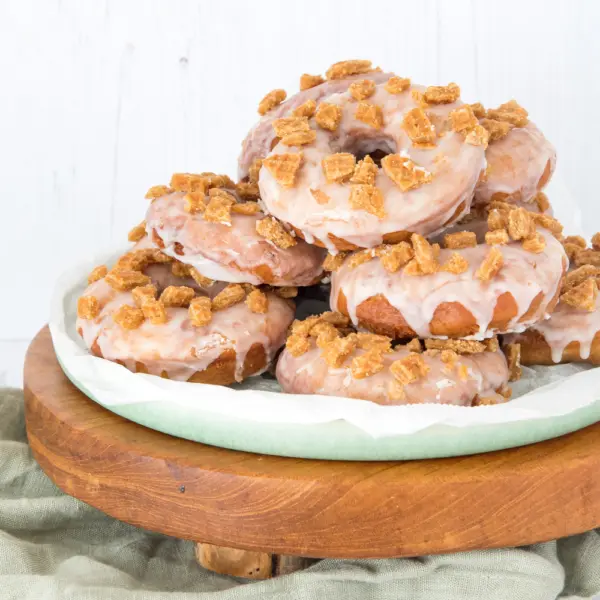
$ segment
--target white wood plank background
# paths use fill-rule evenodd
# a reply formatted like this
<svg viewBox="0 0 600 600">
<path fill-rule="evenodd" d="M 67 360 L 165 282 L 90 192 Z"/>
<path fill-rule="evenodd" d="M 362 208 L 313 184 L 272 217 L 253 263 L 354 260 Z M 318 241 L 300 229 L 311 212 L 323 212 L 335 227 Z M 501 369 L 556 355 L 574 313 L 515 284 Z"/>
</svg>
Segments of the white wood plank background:
<svg viewBox="0 0 600 600">
<path fill-rule="evenodd" d="M 3 278 L 0 300 L 0 382 L 19 383 L 22 355 L 27 341 L 46 320 L 52 286 L 59 272 L 89 254 L 124 241 L 128 228 L 143 218 L 145 189 L 153 184 L 165 182 L 174 170 L 212 170 L 233 173 L 240 142 L 256 117 L 256 104 L 265 92 L 277 86 L 294 91 L 301 72 L 323 72 L 331 62 L 351 57 L 371 58 L 375 63 L 426 84 L 459 82 L 465 98 L 491 105 L 516 97 L 559 149 L 559 178 L 583 208 L 584 226 L 591 234 L 598 219 L 596 142 L 600 135 L 597 106 L 600 101 L 600 35 L 600 3 L 596 0 L 377 0 L 332 0 L 316 3 L 269 0 L 0 0 L 0 138 Z"/>
</svg>

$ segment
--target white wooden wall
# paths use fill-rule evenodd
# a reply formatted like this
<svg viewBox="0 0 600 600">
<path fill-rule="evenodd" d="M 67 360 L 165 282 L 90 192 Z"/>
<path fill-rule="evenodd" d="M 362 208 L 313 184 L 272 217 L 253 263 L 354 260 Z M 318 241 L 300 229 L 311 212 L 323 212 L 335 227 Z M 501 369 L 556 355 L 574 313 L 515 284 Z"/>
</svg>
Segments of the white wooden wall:
<svg viewBox="0 0 600 600">
<path fill-rule="evenodd" d="M 277 86 L 296 91 L 301 72 L 320 73 L 337 60 L 361 57 L 425 84 L 459 82 L 465 98 L 491 105 L 516 97 L 559 149 L 559 176 L 583 208 L 584 224 L 589 233 L 600 227 L 600 210 L 596 208 L 599 170 L 595 143 L 599 139 L 600 65 L 600 2 L 593 0 L 322 0 L 318 2 L 271 0 L 0 0 L 0 133 L 2 292 L 0 296 L 0 382 L 19 383 L 22 356 L 28 340 L 45 323 L 53 281 L 62 270 L 90 253 L 124 242 L 127 230 L 144 217 L 144 191 L 151 185 L 166 182 L 174 170 L 210 170 L 234 173 L 240 141 L 256 117 L 256 104 L 265 92 Z"/>
</svg>

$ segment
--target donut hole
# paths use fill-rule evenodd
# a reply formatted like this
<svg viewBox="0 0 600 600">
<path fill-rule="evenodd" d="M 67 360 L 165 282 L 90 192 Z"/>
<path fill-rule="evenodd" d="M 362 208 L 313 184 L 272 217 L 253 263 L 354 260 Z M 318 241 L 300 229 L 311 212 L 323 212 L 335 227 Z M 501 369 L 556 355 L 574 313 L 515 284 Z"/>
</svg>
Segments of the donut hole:
<svg viewBox="0 0 600 600">
<path fill-rule="evenodd" d="M 396 152 L 396 145 L 392 138 L 381 136 L 379 133 L 371 136 L 365 134 L 365 132 L 362 132 L 358 135 L 350 135 L 345 141 L 339 151 L 349 153 L 354 155 L 358 161 L 364 159 L 368 154 L 378 167 L 381 167 L 381 160 L 388 155 Z"/>
</svg>

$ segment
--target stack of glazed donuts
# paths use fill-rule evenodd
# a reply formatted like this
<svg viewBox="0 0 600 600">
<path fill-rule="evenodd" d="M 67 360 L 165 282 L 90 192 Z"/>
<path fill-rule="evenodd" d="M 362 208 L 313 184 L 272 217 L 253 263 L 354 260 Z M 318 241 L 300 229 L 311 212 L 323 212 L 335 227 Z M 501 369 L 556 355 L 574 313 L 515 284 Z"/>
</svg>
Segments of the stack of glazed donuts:
<svg viewBox="0 0 600 600">
<path fill-rule="evenodd" d="M 600 273 L 600 236 L 595 236 L 589 249 L 584 238 L 564 235 L 542 190 L 553 174 L 556 156 L 552 146 L 514 99 L 494 109 L 462 102 L 457 84 L 425 87 L 372 66 L 369 60 L 354 60 L 333 64 L 324 76 L 302 74 L 299 93 L 286 100 L 285 90 L 272 90 L 259 104 L 260 119 L 243 141 L 238 183 L 216 173 L 174 174 L 168 186 L 153 186 L 145 196 L 151 201 L 144 221 L 129 233 L 134 246 L 111 267 L 99 266 L 90 274 L 89 286 L 78 301 L 77 329 L 93 355 L 118 362 L 130 370 L 185 381 L 226 385 L 266 371 L 276 362 L 275 374 L 284 392 L 344 396 L 384 404 L 439 403 L 474 406 L 502 403 L 511 397 L 508 382 L 520 377 L 520 364 L 546 364 L 575 360 L 600 361 L 600 313 L 597 296 Z M 295 321 L 295 301 L 308 294 L 303 288 L 329 293 L 330 311 Z"/>
</svg>

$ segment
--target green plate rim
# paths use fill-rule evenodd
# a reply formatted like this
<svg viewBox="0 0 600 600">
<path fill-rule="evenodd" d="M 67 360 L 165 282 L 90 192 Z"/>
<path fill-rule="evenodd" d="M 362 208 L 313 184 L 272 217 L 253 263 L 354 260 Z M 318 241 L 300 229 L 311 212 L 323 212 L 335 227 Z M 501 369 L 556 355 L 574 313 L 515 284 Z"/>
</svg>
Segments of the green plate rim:
<svg viewBox="0 0 600 600">
<path fill-rule="evenodd" d="M 131 421 L 166 434 L 206 444 L 235 450 L 288 457 L 312 459 L 365 461 L 410 460 L 462 456 L 496 451 L 530 444 L 562 436 L 600 421 L 600 399 L 592 404 L 562 416 L 499 424 L 475 425 L 467 427 L 454 427 L 447 425 L 435 425 L 414 433 L 375 438 L 344 420 L 315 424 L 265 423 L 226 416 L 200 409 L 193 409 L 166 402 L 141 402 L 113 405 L 108 405 L 98 400 L 83 383 L 74 378 L 57 355 L 57 359 L 66 376 L 82 393 L 108 410 Z"/>
</svg>

